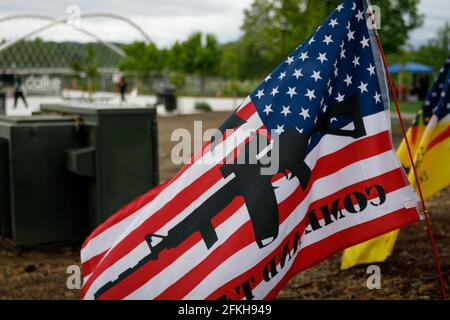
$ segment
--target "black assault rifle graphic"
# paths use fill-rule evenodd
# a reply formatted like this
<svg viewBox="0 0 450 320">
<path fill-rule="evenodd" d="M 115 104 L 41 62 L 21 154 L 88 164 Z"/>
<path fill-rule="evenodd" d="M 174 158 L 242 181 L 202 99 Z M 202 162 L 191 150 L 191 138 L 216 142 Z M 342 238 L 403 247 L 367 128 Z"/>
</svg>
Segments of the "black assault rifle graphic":
<svg viewBox="0 0 450 320">
<path fill-rule="evenodd" d="M 274 175 L 261 175 L 261 169 L 267 167 L 268 159 L 270 152 L 257 160 L 255 158 L 255 152 L 249 149 L 250 143 L 246 143 L 235 161 L 231 163 L 224 163 L 220 168 L 223 177 L 232 179 L 207 199 L 188 216 L 168 231 L 167 235 L 149 234 L 144 237 L 150 249 L 150 253 L 144 257 L 134 266 L 124 271 L 115 280 L 107 282 L 93 295 L 97 298 L 150 261 L 157 260 L 161 251 L 177 247 L 193 234 L 199 231 L 208 250 L 219 240 L 211 219 L 226 207 L 238 196 L 243 197 L 253 228 L 256 241 L 260 249 L 277 239 L 279 226 L 278 206 L 271 180 Z M 306 153 L 309 139 L 316 133 L 351 137 L 355 139 L 366 135 L 357 96 L 355 95 L 333 106 L 319 117 L 314 128 L 306 133 L 301 133 L 296 129 L 288 129 L 278 137 L 274 138 L 279 154 L 278 158 L 279 164 L 277 173 L 283 173 L 287 177 L 290 172 L 290 178 L 297 177 L 303 191 L 307 188 L 311 174 L 311 170 L 305 162 Z M 246 122 L 234 114 L 218 129 L 222 134 L 228 129 L 239 127 Z M 331 124 L 334 119 L 340 117 L 346 117 L 354 126 L 352 130 L 333 129 Z M 262 152 L 267 143 L 258 143 L 258 152 Z M 212 149 L 216 146 L 218 141 L 212 140 Z M 158 237 L 160 241 L 153 246 L 153 240 Z M 253 139 L 261 138 L 254 133 Z"/>
</svg>

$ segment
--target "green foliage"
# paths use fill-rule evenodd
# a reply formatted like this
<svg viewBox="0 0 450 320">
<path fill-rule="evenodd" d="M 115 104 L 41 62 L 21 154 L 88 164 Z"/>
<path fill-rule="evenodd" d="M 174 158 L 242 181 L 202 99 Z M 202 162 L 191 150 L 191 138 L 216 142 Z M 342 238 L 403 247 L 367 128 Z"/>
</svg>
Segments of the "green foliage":
<svg viewBox="0 0 450 320">
<path fill-rule="evenodd" d="M 263 77 L 278 64 L 280 60 L 293 50 L 311 34 L 314 30 L 341 1 L 337 0 L 316 1 L 300 0 L 254 0 L 250 8 L 244 11 L 244 21 L 242 28 L 244 33 L 239 43 L 241 60 L 239 65 L 243 67 L 240 77 L 245 77 L 259 78 Z M 381 8 L 381 26 L 380 35 L 385 53 L 397 53 L 407 41 L 409 32 L 422 23 L 422 17 L 418 14 L 417 7 L 420 0 L 378 0 L 376 4 Z"/>
<path fill-rule="evenodd" d="M 215 36 L 211 34 L 206 34 L 204 37 L 201 32 L 197 32 L 189 36 L 187 40 L 183 42 L 177 42 L 174 44 L 170 53 L 170 64 L 168 67 L 174 70 L 183 72 L 187 74 L 194 74 L 203 77 L 216 75 L 218 74 L 221 55 L 220 47 Z"/>
<path fill-rule="evenodd" d="M 226 79 L 239 79 L 239 71 L 240 67 L 239 64 L 239 60 L 238 47 L 237 42 L 230 42 L 232 43 L 224 44 L 222 47 L 221 59 L 220 61 L 219 72 L 220 76 Z"/>
<path fill-rule="evenodd" d="M 381 8 L 381 29 L 378 31 L 383 45 L 383 50 L 388 54 L 398 53 L 406 43 L 410 32 L 414 29 L 422 25 L 423 21 L 423 16 L 419 14 L 417 8 L 420 0 L 398 0 L 394 1 L 390 0 L 377 0 L 376 4 Z"/>
<path fill-rule="evenodd" d="M 94 50 L 92 47 L 88 47 L 87 50 L 86 64 L 84 68 L 83 68 L 88 78 L 93 78 L 97 76 L 98 74 L 98 62 L 97 62 Z"/>
<path fill-rule="evenodd" d="M 140 41 L 129 44 L 123 48 L 123 49 L 128 56 L 118 64 L 120 70 L 132 71 L 141 73 L 152 72 L 158 72 L 162 70 L 164 66 L 165 54 L 164 50 L 159 50 L 154 43 L 150 43 L 146 44 L 145 42 Z"/>
<path fill-rule="evenodd" d="M 206 102 L 196 102 L 194 106 L 195 110 L 208 112 L 212 111 L 212 109 L 210 105 Z"/>
<path fill-rule="evenodd" d="M 411 54 L 414 60 L 428 65 L 433 66 L 434 70 L 438 71 L 449 56 L 450 54 L 450 26 L 447 21 L 438 31 L 436 37 L 430 40 L 427 44 L 422 46 L 416 51 Z"/>
<path fill-rule="evenodd" d="M 5 50 L 0 52 L 0 69 L 6 69 L 10 68 L 14 65 L 19 69 L 31 69 L 40 68 L 63 69 L 68 68 L 80 72 L 85 63 L 87 56 L 87 52 L 89 47 L 94 51 L 98 61 L 99 67 L 106 68 L 116 67 L 121 58 L 119 55 L 112 51 L 101 43 L 85 43 L 44 41 L 39 38 L 35 38 L 37 39 L 21 41 L 15 45 Z"/>
</svg>

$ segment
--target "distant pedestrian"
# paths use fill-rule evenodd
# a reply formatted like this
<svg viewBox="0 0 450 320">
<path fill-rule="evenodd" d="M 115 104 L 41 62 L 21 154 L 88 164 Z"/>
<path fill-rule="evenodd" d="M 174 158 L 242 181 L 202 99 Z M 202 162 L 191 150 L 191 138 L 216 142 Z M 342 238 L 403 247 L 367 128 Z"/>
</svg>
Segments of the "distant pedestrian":
<svg viewBox="0 0 450 320">
<path fill-rule="evenodd" d="M 430 79 L 428 74 L 423 74 L 419 79 L 419 99 L 424 101 L 428 93 L 429 87 L 429 81 Z"/>
<path fill-rule="evenodd" d="M 20 98 L 22 99 L 24 103 L 26 108 L 28 108 L 28 106 L 25 95 L 25 89 L 23 85 L 22 81 L 19 77 L 15 79 L 14 84 L 14 108 L 18 107 L 17 106 L 18 99 Z"/>
<path fill-rule="evenodd" d="M 121 96 L 121 100 L 122 102 L 126 102 L 126 98 L 125 96 L 127 88 L 127 83 L 124 77 L 125 76 L 122 76 L 119 81 L 118 85 L 120 94 Z"/>
</svg>

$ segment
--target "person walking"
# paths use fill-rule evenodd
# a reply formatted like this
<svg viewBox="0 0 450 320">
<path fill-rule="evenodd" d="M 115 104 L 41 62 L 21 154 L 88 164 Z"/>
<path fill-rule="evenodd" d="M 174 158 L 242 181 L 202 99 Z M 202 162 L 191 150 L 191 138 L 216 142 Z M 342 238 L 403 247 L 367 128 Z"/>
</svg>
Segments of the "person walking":
<svg viewBox="0 0 450 320">
<path fill-rule="evenodd" d="M 123 102 L 126 102 L 126 98 L 125 96 L 127 88 L 127 83 L 124 77 L 125 76 L 122 76 L 118 84 L 120 94 L 122 103 Z"/>
<path fill-rule="evenodd" d="M 28 104 L 26 100 L 25 93 L 25 89 L 23 85 L 22 81 L 19 76 L 18 78 L 15 79 L 14 84 L 14 108 L 18 107 L 17 106 L 18 99 L 20 98 L 22 99 L 24 103 L 26 108 L 28 108 Z"/>
</svg>

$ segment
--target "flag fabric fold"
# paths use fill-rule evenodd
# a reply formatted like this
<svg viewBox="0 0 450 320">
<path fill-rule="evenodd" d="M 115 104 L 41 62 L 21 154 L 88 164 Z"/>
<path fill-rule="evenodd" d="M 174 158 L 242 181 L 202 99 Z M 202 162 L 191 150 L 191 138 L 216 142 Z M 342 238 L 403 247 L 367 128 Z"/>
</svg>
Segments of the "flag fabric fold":
<svg viewBox="0 0 450 320">
<path fill-rule="evenodd" d="M 450 56 L 440 71 L 438 76 L 425 100 L 421 110 L 419 111 L 407 133 L 407 138 L 410 145 L 411 151 L 424 198 L 427 199 L 437 192 L 450 185 L 450 167 L 448 163 L 450 156 L 450 84 Z M 392 253 L 400 230 L 396 230 L 386 234 L 359 244 L 345 250 L 341 260 L 341 269 L 345 270 L 359 264 L 367 264 L 385 261 Z M 397 151 L 397 155 L 405 168 L 409 171 L 408 178 L 412 185 L 417 188 L 415 179 L 405 141 L 403 140 Z"/>
<path fill-rule="evenodd" d="M 292 276 L 345 248 L 419 220 L 417 208 L 418 200 L 392 147 L 388 96 L 384 70 L 368 13 L 368 2 L 344 0 L 304 43 L 298 47 L 272 71 L 218 130 L 218 134 L 171 179 L 125 206 L 92 233 L 83 244 L 81 252 L 84 280 L 80 297 L 87 299 L 273 299 Z"/>
</svg>

